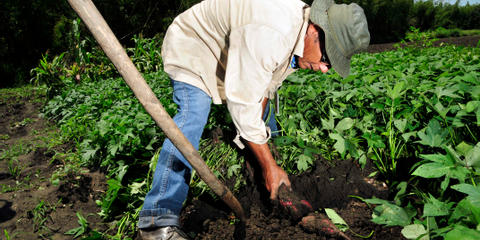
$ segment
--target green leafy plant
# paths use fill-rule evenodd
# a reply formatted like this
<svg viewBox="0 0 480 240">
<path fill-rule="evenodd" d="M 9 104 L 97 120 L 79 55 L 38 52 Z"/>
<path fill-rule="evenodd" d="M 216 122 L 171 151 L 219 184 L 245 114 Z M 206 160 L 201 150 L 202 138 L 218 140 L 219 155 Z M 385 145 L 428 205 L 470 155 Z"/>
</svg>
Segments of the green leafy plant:
<svg viewBox="0 0 480 240">
<path fill-rule="evenodd" d="M 387 183 L 396 192 L 394 201 L 370 200 L 374 207 L 374 221 L 384 224 L 403 226 L 405 236 L 416 238 L 453 236 L 459 232 L 475 230 L 476 212 L 468 213 L 466 218 L 458 218 L 468 205 L 466 198 L 475 193 L 463 187 L 455 190 L 457 184 L 470 184 L 475 187 L 478 182 L 478 146 L 480 127 L 480 61 L 478 48 L 466 48 L 447 45 L 441 48 L 429 47 L 434 40 L 413 28 L 410 40 L 420 42 L 421 48 L 410 47 L 376 54 L 357 54 L 352 59 L 351 75 L 344 79 L 332 71 L 324 75 L 302 69 L 289 76 L 279 91 L 280 107 L 276 116 L 280 129 L 274 143 L 278 151 L 277 162 L 290 174 L 306 171 L 320 158 L 334 161 L 341 159 L 355 161 L 363 166 L 370 160 L 376 167 L 376 176 Z M 43 114 L 59 124 L 63 137 L 74 143 L 79 155 L 70 159 L 80 167 L 100 168 L 108 174 L 108 190 L 100 203 L 103 215 L 108 220 L 122 213 L 115 238 L 122 239 L 135 234 L 134 226 L 142 201 L 142 197 L 148 190 L 152 158 L 165 137 L 136 100 L 126 85 L 109 70 L 105 71 L 108 61 L 96 48 L 89 48 L 84 45 L 84 59 L 77 62 L 78 69 L 68 66 L 72 73 L 90 79 L 76 84 L 66 81 L 70 85 L 46 104 Z M 176 107 L 171 98 L 172 90 L 168 76 L 161 70 L 160 41 L 135 37 L 136 47 L 127 50 L 135 63 L 144 73 L 145 78 L 170 115 L 174 115 Z M 241 174 L 242 160 L 235 149 L 224 143 L 216 144 L 204 139 L 200 148 L 202 156 L 218 177 L 225 179 L 236 178 L 234 188 L 242 185 Z M 219 127 L 228 134 L 235 131 L 224 107 L 213 107 L 206 129 L 213 130 Z M 193 197 L 209 192 L 206 186 L 193 173 L 191 182 Z M 452 215 L 456 222 L 449 221 Z M 415 208 L 423 210 L 417 214 Z M 442 216 L 430 216 L 435 213 Z"/>
<path fill-rule="evenodd" d="M 4 235 L 6 239 L 6 240 L 10 240 L 11 238 L 7 230 L 5 228 L 4 230 Z"/>
<path fill-rule="evenodd" d="M 431 32 L 420 32 L 420 29 L 415 27 L 411 26 L 409 31 L 407 32 L 405 37 L 408 41 L 413 43 L 417 46 L 428 47 L 432 47 L 434 42 L 438 40 L 437 38 L 434 38 L 434 34 Z"/>
<path fill-rule="evenodd" d="M 18 179 L 20 176 L 23 169 L 23 168 L 20 164 L 17 158 L 10 158 L 7 162 L 7 168 L 9 173 L 14 179 Z"/>
<path fill-rule="evenodd" d="M 80 212 L 77 212 L 76 214 L 78 219 L 78 223 L 80 226 L 76 228 L 71 229 L 64 233 L 67 235 L 73 235 L 73 238 L 77 238 L 82 235 L 88 233 L 90 229 L 88 225 L 88 221 L 82 216 Z"/>
<path fill-rule="evenodd" d="M 61 202 L 59 201 L 54 204 L 49 203 L 42 200 L 32 209 L 33 210 L 28 211 L 28 215 L 32 217 L 33 223 L 33 231 L 36 232 L 42 237 L 48 233 L 52 230 L 46 226 L 46 222 L 50 219 L 50 214 L 55 211 L 56 211 L 56 206 Z"/>
<path fill-rule="evenodd" d="M 45 84 L 47 87 L 47 96 L 49 99 L 60 93 L 60 92 L 65 85 L 64 65 L 63 61 L 64 53 L 54 57 L 51 63 L 48 58 L 48 53 L 44 55 L 40 61 L 39 65 L 31 70 L 31 74 L 33 77 L 31 80 L 32 83 L 37 86 Z"/>
</svg>

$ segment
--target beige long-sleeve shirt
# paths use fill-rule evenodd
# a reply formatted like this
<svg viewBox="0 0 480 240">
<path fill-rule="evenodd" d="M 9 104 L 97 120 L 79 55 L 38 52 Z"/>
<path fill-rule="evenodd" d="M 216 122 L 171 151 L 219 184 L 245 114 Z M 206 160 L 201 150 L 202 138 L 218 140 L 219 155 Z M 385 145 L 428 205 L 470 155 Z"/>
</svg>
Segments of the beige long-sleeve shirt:
<svg viewBox="0 0 480 240">
<path fill-rule="evenodd" d="M 162 56 L 165 70 L 172 79 L 190 84 L 199 88 L 208 94 L 216 104 L 226 103 L 239 135 L 246 140 L 259 144 L 267 143 L 269 136 L 262 118 L 262 101 L 264 97 L 271 98 L 282 82 L 294 70 L 289 67 L 293 56 L 303 56 L 304 38 L 308 24 L 309 10 L 308 6 L 300 0 L 204 0 L 178 16 L 169 27 L 165 36 L 162 48 Z"/>
</svg>

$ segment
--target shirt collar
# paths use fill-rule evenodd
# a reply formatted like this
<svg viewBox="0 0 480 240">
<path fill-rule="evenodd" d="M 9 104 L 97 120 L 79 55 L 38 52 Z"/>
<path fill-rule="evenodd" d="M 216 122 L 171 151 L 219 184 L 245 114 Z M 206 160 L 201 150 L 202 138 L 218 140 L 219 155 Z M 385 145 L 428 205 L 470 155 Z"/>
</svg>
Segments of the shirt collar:
<svg viewBox="0 0 480 240">
<path fill-rule="evenodd" d="M 305 9 L 304 7 L 304 15 L 303 19 L 304 19 L 296 44 L 293 51 L 293 54 L 299 56 L 299 57 L 303 57 L 304 47 L 304 40 L 306 33 L 307 27 L 308 27 L 310 11 L 310 7 L 306 7 Z"/>
</svg>

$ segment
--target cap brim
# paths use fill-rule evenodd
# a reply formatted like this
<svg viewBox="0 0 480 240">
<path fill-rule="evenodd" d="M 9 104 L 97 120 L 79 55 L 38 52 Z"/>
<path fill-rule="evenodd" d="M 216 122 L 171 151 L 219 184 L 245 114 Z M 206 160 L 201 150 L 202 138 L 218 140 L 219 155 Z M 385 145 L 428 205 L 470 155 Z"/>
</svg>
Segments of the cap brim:
<svg viewBox="0 0 480 240">
<path fill-rule="evenodd" d="M 341 77 L 346 78 L 350 73 L 350 62 L 351 62 L 350 58 L 346 58 L 341 52 L 337 45 L 335 43 L 337 42 L 332 38 L 331 34 L 329 34 L 325 33 L 325 35 L 326 43 L 325 43 L 327 55 L 332 67 Z"/>
</svg>

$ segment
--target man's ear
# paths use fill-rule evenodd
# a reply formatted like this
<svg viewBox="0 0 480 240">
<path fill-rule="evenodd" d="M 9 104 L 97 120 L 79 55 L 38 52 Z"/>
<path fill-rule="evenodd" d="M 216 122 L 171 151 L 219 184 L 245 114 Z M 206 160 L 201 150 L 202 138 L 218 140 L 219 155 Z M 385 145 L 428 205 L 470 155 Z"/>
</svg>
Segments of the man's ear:
<svg viewBox="0 0 480 240">
<path fill-rule="evenodd" d="M 318 31 L 313 23 L 309 23 L 309 24 L 307 28 L 307 34 L 310 36 L 314 37 L 318 37 Z"/>
</svg>

